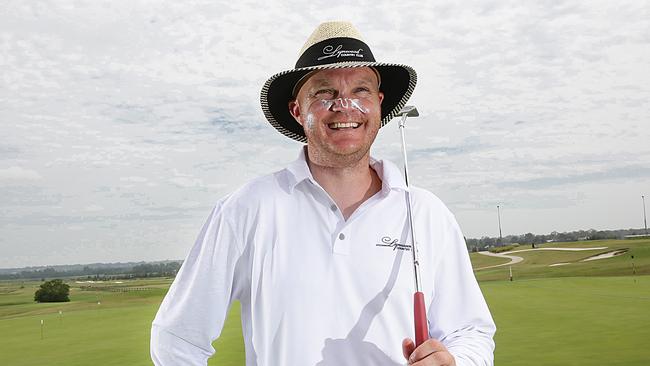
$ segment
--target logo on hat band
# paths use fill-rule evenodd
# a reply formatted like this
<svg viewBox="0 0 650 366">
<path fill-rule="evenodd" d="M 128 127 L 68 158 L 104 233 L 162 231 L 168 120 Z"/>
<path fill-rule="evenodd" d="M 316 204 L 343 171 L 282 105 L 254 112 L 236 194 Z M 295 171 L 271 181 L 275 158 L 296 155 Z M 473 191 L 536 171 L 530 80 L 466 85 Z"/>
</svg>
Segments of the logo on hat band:
<svg viewBox="0 0 650 366">
<path fill-rule="evenodd" d="M 341 62 L 375 62 L 374 56 L 367 45 L 364 42 L 357 39 L 344 37 L 339 37 L 322 41 L 315 44 L 305 50 L 296 63 L 295 67 L 298 68 L 315 66 Z"/>
<path fill-rule="evenodd" d="M 336 57 L 336 58 L 343 57 L 355 57 L 362 58 L 364 57 L 362 53 L 364 51 L 361 47 L 357 50 L 343 50 L 343 45 L 338 45 L 335 49 L 333 45 L 329 45 L 324 47 L 322 52 L 324 56 L 318 57 L 317 60 L 322 60 L 327 58 Z"/>
</svg>

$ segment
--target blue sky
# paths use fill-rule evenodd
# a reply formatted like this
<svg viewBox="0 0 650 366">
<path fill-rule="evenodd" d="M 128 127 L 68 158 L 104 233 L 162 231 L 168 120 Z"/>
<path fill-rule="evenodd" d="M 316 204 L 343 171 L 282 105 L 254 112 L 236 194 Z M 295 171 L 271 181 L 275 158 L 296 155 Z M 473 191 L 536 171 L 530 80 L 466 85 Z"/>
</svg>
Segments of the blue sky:
<svg viewBox="0 0 650 366">
<path fill-rule="evenodd" d="M 431 190 L 449 204 L 467 237 L 498 236 L 496 205 L 501 205 L 504 234 L 643 227 L 641 196 L 650 194 L 650 21 L 649 1 L 504 1 L 434 2 L 406 1 L 302 2 L 158 1 L 4 1 L 0 9 L 0 258 L 0 267 L 140 260 L 183 259 L 215 202 L 250 179 L 280 169 L 297 156 L 300 145 L 280 135 L 265 121 L 259 106 L 259 91 L 267 77 L 292 67 L 304 42 L 319 22 L 336 19 L 351 20 L 365 37 L 377 60 L 410 64 L 418 71 L 418 85 L 409 104 L 417 105 L 421 117 L 409 121 L 407 132 L 412 183 Z M 400 163 L 399 135 L 395 121 L 382 128 L 372 154 Z"/>
</svg>

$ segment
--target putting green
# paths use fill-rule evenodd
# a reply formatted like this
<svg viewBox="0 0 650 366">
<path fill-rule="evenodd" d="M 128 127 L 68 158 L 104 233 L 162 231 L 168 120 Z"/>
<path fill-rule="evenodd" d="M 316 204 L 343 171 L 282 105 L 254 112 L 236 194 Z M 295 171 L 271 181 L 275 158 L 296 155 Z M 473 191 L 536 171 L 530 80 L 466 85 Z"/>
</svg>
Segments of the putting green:
<svg viewBox="0 0 650 366">
<path fill-rule="evenodd" d="M 481 286 L 497 325 L 495 360 L 497 365 L 629 365 L 650 365 L 650 349 L 646 346 L 650 336 L 650 276 L 625 277 L 559 278 L 484 282 Z"/>
</svg>

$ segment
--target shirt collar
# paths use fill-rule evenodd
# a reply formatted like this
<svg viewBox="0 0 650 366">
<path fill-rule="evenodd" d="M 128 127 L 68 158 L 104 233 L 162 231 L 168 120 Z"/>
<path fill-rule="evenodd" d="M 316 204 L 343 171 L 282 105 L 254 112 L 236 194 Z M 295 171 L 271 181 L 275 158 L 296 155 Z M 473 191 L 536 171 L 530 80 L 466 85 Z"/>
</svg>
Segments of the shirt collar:
<svg viewBox="0 0 650 366">
<path fill-rule="evenodd" d="M 395 164 L 387 160 L 380 160 L 370 157 L 370 165 L 376 172 L 382 181 L 382 191 L 389 191 L 393 189 L 402 190 L 406 190 L 406 185 L 400 170 Z M 307 157 L 305 152 L 306 146 L 300 149 L 299 157 L 286 168 L 289 173 L 289 188 L 292 193 L 297 185 L 304 181 L 314 181 L 313 177 L 306 161 Z"/>
<path fill-rule="evenodd" d="M 305 152 L 306 146 L 303 146 L 300 150 L 298 158 L 294 161 L 286 168 L 289 173 L 289 187 L 291 193 L 298 184 L 306 180 L 313 180 L 313 177 L 309 169 L 306 159 L 306 154 Z"/>
<path fill-rule="evenodd" d="M 377 160 L 370 156 L 370 165 L 376 172 L 382 181 L 382 191 L 387 192 L 394 189 L 399 190 L 406 190 L 406 184 L 401 172 L 399 168 L 394 164 L 390 161 L 386 160 Z"/>
</svg>

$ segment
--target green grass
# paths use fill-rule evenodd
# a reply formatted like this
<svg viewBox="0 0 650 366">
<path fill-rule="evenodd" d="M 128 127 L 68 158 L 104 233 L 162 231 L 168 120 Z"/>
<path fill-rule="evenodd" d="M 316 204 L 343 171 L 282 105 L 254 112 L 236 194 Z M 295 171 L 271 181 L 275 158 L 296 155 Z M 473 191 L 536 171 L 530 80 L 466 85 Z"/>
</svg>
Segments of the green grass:
<svg viewBox="0 0 650 366">
<path fill-rule="evenodd" d="M 650 335 L 650 276 L 631 277 L 550 278 L 514 281 L 492 281 L 480 284 L 497 325 L 495 360 L 497 365 L 576 365 L 650 365 L 650 351 L 647 346 Z"/>
<path fill-rule="evenodd" d="M 525 259 L 512 267 L 515 281 L 508 281 L 508 266 L 475 271 L 497 324 L 495 359 L 497 365 L 650 365 L 650 348 L 645 346 L 650 335 L 650 240 L 646 240 L 600 241 L 546 244 L 542 247 L 592 247 L 607 246 L 609 249 L 579 252 L 540 251 L 513 253 Z M 92 284 L 93 288 L 84 290 L 79 286 L 91 286 L 71 281 L 71 303 L 41 304 L 33 302 L 33 294 L 41 282 L 0 282 L 0 365 L 150 365 L 149 350 L 150 324 L 170 283 L 171 279 L 149 279 L 145 280 Z M 208 365 L 244 365 L 244 352 L 238 304 L 234 303 L 220 337 L 213 345 L 217 352 Z M 626 247 L 628 252 L 618 257 L 582 263 L 581 260 L 592 255 Z M 508 261 L 472 253 L 470 257 L 475 268 L 503 263 Z M 571 262 L 568 266 L 551 267 L 547 265 L 562 262 Z M 637 275 L 631 276 L 633 254 Z M 40 319 L 44 321 L 43 340 L 40 333 Z M 136 288 L 144 290 L 122 292 L 115 291 Z"/>
<path fill-rule="evenodd" d="M 84 290 L 79 287 L 90 285 L 71 282 L 70 303 L 34 303 L 33 297 L 41 282 L 0 282 L 0 333 L 2 337 L 0 344 L 0 364 L 13 366 L 30 365 L 76 366 L 95 365 L 151 365 L 149 354 L 149 334 L 151 323 L 170 284 L 171 279 L 127 280 L 123 284 L 105 283 L 93 284 L 94 288 Z M 210 360 L 209 365 L 244 365 L 244 348 L 239 317 L 239 303 L 234 303 L 220 338 L 213 345 L 219 352 Z M 44 322 L 42 340 L 40 320 Z M 139 290 L 122 292 L 117 290 L 135 289 Z"/>
<path fill-rule="evenodd" d="M 245 353 L 241 327 L 240 307 L 239 302 L 235 302 L 231 308 L 230 312 L 220 336 L 213 344 L 216 351 L 215 355 L 209 360 L 208 365 L 240 366 L 245 364 Z"/>
<path fill-rule="evenodd" d="M 8 305 L 19 299 L 21 294 L 26 299 L 30 299 L 37 284 L 31 284 L 20 291 L 11 295 L 10 302 L 1 295 L 0 308 L 0 334 L 4 335 L 2 343 L 3 365 L 97 365 L 149 365 L 147 352 L 150 324 L 164 290 L 146 291 L 135 293 L 114 293 L 106 294 L 96 291 L 81 291 L 75 288 L 71 295 L 72 301 L 68 303 L 48 304 L 26 303 Z M 41 340 L 41 320 L 45 321 Z"/>
<path fill-rule="evenodd" d="M 89 365 L 151 365 L 149 353 L 149 335 L 152 320 L 171 282 L 167 279 L 125 281 L 121 284 L 109 283 L 93 284 L 94 288 L 83 290 L 79 287 L 88 285 L 71 282 L 71 303 L 33 303 L 33 295 L 41 282 L 0 282 L 0 332 L 3 336 L 0 345 L 0 364 L 13 366 L 30 365 L 76 366 Z M 244 361 L 244 349 L 239 316 L 239 303 L 234 303 L 220 338 L 213 345 L 219 352 L 210 360 L 209 365 L 242 365 Z M 127 292 L 117 291 L 135 288 L 141 289 Z M 42 340 L 40 320 L 44 321 Z"/>
</svg>

